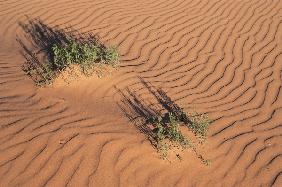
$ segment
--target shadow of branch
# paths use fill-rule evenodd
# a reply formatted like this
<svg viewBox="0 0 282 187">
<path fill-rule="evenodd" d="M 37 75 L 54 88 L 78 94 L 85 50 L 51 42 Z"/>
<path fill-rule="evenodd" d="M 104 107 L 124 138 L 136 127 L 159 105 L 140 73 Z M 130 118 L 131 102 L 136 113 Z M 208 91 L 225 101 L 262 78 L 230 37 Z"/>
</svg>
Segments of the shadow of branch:
<svg viewBox="0 0 282 187">
<path fill-rule="evenodd" d="M 144 134 L 154 147 L 156 148 L 157 144 L 156 136 L 154 131 L 154 128 L 151 123 L 153 118 L 157 118 L 165 114 L 171 113 L 178 118 L 179 121 L 183 121 L 185 125 L 186 124 L 190 123 L 190 120 L 187 118 L 184 119 L 183 113 L 183 109 L 179 106 L 168 96 L 164 90 L 155 87 L 149 83 L 140 78 L 142 86 L 147 90 L 148 90 L 150 95 L 156 100 L 156 104 L 151 104 L 144 100 L 140 97 L 133 91 L 129 88 L 127 88 L 123 91 L 118 89 L 118 91 L 122 97 L 121 103 L 119 105 L 124 114 L 135 126 L 140 132 Z"/>
</svg>

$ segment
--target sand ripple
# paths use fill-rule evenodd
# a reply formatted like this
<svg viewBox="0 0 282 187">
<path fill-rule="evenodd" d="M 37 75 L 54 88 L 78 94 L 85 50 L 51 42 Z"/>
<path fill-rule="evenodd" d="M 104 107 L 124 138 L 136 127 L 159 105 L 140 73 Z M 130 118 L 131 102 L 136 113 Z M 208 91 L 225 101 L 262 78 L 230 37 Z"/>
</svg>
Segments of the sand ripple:
<svg viewBox="0 0 282 187">
<path fill-rule="evenodd" d="M 282 0 L 147 0 L 143 1 L 125 0 L 83 0 L 75 1 L 1 0 L 0 5 L 0 177 L 0 186 L 124 186 L 269 186 L 281 186 L 282 182 L 282 48 Z M 119 72 L 102 80 L 95 78 L 81 82 L 77 82 L 65 87 L 37 88 L 21 69 L 24 59 L 20 53 L 22 49 L 16 39 L 21 39 L 24 35 L 19 23 L 38 17 L 43 20 L 46 24 L 63 28 L 72 26 L 82 32 L 91 32 L 97 34 L 105 44 L 117 45 L 121 56 L 121 66 Z M 157 154 L 148 141 L 123 114 L 119 106 L 122 105 L 121 94 L 128 88 L 141 98 L 150 100 L 151 95 L 141 82 L 140 78 L 151 84 L 164 90 L 177 103 L 184 108 L 195 107 L 198 111 L 206 112 L 214 119 L 203 154 L 212 160 L 211 167 L 204 166 L 190 150 L 182 162 L 168 163 L 159 159 Z"/>
</svg>

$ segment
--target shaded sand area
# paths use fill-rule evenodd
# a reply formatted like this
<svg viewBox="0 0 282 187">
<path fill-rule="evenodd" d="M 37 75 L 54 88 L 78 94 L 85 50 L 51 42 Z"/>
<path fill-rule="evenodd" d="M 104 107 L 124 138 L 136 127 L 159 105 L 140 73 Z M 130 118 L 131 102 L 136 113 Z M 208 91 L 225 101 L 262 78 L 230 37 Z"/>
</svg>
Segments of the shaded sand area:
<svg viewBox="0 0 282 187">
<path fill-rule="evenodd" d="M 282 17 L 282 1 L 278 0 L 86 0 L 45 0 L 0 0 L 0 7 L 0 186 L 156 186 L 282 186 Z M 20 68 L 26 59 L 22 56 L 23 49 L 18 41 L 29 42 L 19 23 L 27 23 L 30 18 L 39 18 L 50 26 L 73 27 L 81 32 L 90 32 L 99 36 L 106 45 L 116 45 L 121 56 L 120 69 L 112 75 L 101 79 L 96 77 L 72 82 L 68 85 L 55 85 L 45 88 L 37 88 L 32 81 Z M 181 161 L 177 160 L 165 161 L 161 159 L 146 137 L 135 127 L 143 117 L 131 108 L 143 106 L 160 106 L 145 82 L 153 87 L 162 89 L 174 102 L 185 109 L 194 108 L 200 112 L 206 112 L 214 121 L 210 127 L 207 141 L 198 149 L 202 156 L 212 161 L 209 166 L 204 165 L 193 151 L 188 150 L 183 153 Z"/>
</svg>

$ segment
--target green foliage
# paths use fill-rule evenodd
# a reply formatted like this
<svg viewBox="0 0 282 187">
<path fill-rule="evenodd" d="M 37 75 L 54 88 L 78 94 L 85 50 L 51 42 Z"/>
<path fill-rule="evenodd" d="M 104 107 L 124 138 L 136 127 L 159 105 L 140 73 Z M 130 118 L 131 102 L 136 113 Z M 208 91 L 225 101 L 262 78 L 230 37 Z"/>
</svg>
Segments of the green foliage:
<svg viewBox="0 0 282 187">
<path fill-rule="evenodd" d="M 212 120 L 209 119 L 208 115 L 204 114 L 200 114 L 194 111 L 189 117 L 190 121 L 190 123 L 188 123 L 188 126 L 194 133 L 202 138 L 205 138 L 207 135 L 208 130 L 210 123 L 211 125 Z"/>
<path fill-rule="evenodd" d="M 80 43 L 74 40 L 71 40 L 70 42 L 64 45 L 59 45 L 55 44 L 52 48 L 52 49 L 54 56 L 54 64 L 56 69 L 62 70 L 69 66 L 71 64 L 76 64 L 80 65 L 84 73 L 88 72 L 87 71 L 91 66 L 93 64 L 99 61 L 100 62 L 105 64 L 114 66 L 118 61 L 119 60 L 119 56 L 116 48 L 112 47 L 107 48 L 103 48 L 92 43 Z"/>
<path fill-rule="evenodd" d="M 60 46 L 56 44 L 52 47 L 53 52 L 54 56 L 54 64 L 57 69 L 61 70 L 70 65 L 71 64 L 79 64 L 83 66 L 85 66 L 95 62 L 98 58 L 99 49 L 98 47 L 94 45 L 90 45 L 86 43 L 84 44 L 80 44 L 74 41 L 71 41 L 70 43 L 64 46 Z"/>
<path fill-rule="evenodd" d="M 195 135 L 202 137 L 200 138 L 205 138 L 207 135 L 208 130 L 210 123 L 211 125 L 212 120 L 210 120 L 207 114 L 201 114 L 195 111 L 194 110 L 191 114 L 187 114 L 183 109 L 178 109 L 181 111 L 178 111 L 174 112 L 175 118 L 176 118 L 181 122 L 185 124 L 185 125 L 189 127 L 189 129 L 193 131 Z"/>
<path fill-rule="evenodd" d="M 183 148 L 187 148 L 192 147 L 194 151 L 196 151 L 189 139 L 184 136 L 179 129 L 180 125 L 184 125 L 188 127 L 194 134 L 202 139 L 206 138 L 209 126 L 212 121 L 208 117 L 206 114 L 201 114 L 194 112 L 190 115 L 186 114 L 182 108 L 180 111 L 168 112 L 164 116 L 152 117 L 149 121 L 153 126 L 153 136 L 157 144 L 157 149 L 161 154 L 162 158 L 166 158 L 168 154 L 168 150 L 172 147 L 164 142 L 168 140 L 172 143 L 179 145 Z M 211 163 L 205 160 L 200 156 L 203 161 L 207 166 Z M 177 158 L 182 159 L 180 155 L 176 154 Z"/>
<path fill-rule="evenodd" d="M 187 148 L 190 147 L 190 143 L 188 139 L 182 134 L 179 128 L 180 122 L 173 113 L 166 113 L 164 116 L 160 117 L 155 117 L 151 119 L 150 120 L 154 128 L 153 127 L 154 138 L 157 143 L 157 147 L 159 151 L 163 152 L 162 155 L 167 155 L 167 150 L 169 147 L 165 142 L 164 144 L 164 140 L 168 140 L 172 143 L 179 145 L 183 148 Z"/>
<path fill-rule="evenodd" d="M 116 47 L 108 47 L 110 48 L 106 48 L 103 54 L 102 58 L 105 64 L 109 64 L 114 65 L 117 61 L 118 63 L 119 57 L 119 55 Z"/>
<path fill-rule="evenodd" d="M 100 43 L 98 41 L 95 37 L 91 37 L 82 39 L 77 39 L 71 36 L 67 36 L 63 42 L 55 42 L 51 45 L 50 50 L 45 50 L 49 59 L 43 63 L 39 62 L 38 57 L 34 54 L 31 60 L 27 60 L 23 67 L 23 69 L 34 81 L 37 85 L 44 85 L 52 83 L 55 77 L 59 76 L 59 73 L 72 65 L 79 65 L 83 74 L 88 76 L 92 74 L 95 68 L 99 68 L 98 64 L 102 64 L 107 65 L 114 67 L 116 66 L 119 60 L 119 55 L 116 47 L 106 47 Z"/>
</svg>

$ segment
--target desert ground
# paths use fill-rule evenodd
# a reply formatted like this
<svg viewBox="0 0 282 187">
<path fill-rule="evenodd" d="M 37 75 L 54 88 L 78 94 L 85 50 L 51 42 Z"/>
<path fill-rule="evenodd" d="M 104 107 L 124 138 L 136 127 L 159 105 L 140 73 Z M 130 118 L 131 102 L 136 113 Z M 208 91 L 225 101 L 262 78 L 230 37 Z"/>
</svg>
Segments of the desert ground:
<svg viewBox="0 0 282 187">
<path fill-rule="evenodd" d="M 0 187 L 24 186 L 182 186 L 282 186 L 282 0 L 87 0 L 0 0 Z M 45 87 L 39 87 L 23 72 L 22 67 L 25 60 L 21 43 L 31 43 L 21 24 L 37 18 L 41 19 L 47 26 L 63 28 L 72 27 L 83 33 L 92 33 L 98 36 L 105 45 L 116 45 L 120 56 L 120 64 L 118 69 L 107 76 L 100 78 L 96 76 L 75 79 L 68 84 L 58 83 Z M 146 136 L 138 127 L 143 119 L 141 108 L 154 107 L 164 111 L 153 89 L 161 89 L 176 104 L 188 110 L 192 108 L 202 113 L 207 113 L 212 120 L 206 141 L 202 144 L 197 145 L 197 152 L 204 158 L 210 160 L 210 164 L 203 164 L 196 153 L 190 149 L 183 151 L 181 160 L 173 159 L 167 160 L 161 159 Z"/>
</svg>

